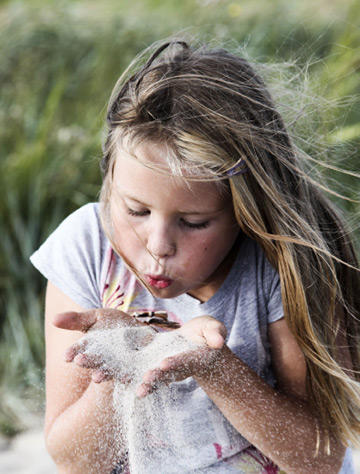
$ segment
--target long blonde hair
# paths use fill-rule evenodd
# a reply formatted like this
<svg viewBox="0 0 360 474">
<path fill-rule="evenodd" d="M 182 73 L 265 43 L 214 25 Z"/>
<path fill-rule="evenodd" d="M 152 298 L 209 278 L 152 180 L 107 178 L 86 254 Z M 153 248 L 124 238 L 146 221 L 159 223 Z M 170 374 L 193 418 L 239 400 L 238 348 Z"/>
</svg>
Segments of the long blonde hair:
<svg viewBox="0 0 360 474">
<path fill-rule="evenodd" d="M 321 419 L 323 426 L 341 439 L 346 444 L 360 445 L 359 320 L 360 296 L 360 274 L 354 249 L 340 213 L 323 194 L 305 170 L 302 156 L 295 147 L 264 83 L 247 61 L 222 49 L 192 48 L 182 40 L 161 44 L 145 63 L 143 55 L 135 60 L 120 78 L 111 96 L 107 115 L 108 131 L 102 163 L 104 181 L 101 195 L 103 220 L 105 229 L 112 169 L 119 141 L 127 137 L 127 142 L 135 145 L 143 141 L 167 142 L 169 149 L 169 166 L 174 174 L 191 173 L 193 179 L 218 180 L 230 188 L 236 217 L 242 231 L 261 245 L 268 259 L 279 272 L 285 318 L 305 356 L 307 367 L 307 389 L 309 400 Z M 242 173 L 228 173 L 236 164 L 240 164 Z M 348 350 L 349 358 L 342 357 Z"/>
</svg>

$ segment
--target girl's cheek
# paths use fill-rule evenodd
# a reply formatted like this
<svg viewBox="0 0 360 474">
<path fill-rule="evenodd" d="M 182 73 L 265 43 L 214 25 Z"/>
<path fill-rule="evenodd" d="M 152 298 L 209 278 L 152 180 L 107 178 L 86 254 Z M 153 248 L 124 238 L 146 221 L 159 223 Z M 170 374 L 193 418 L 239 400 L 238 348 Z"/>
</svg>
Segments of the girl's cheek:
<svg viewBox="0 0 360 474">
<path fill-rule="evenodd" d="M 191 265 L 192 262 L 198 262 L 207 259 L 209 245 L 203 242 L 196 243 L 196 242 L 191 244 L 191 243 L 186 246 L 186 261 Z"/>
<path fill-rule="evenodd" d="M 115 230 L 118 234 L 130 236 L 134 237 L 134 236 L 138 235 L 140 236 L 142 232 L 141 231 L 140 225 L 137 225 L 129 222 L 128 216 L 116 215 L 113 218 L 113 225 Z"/>
</svg>

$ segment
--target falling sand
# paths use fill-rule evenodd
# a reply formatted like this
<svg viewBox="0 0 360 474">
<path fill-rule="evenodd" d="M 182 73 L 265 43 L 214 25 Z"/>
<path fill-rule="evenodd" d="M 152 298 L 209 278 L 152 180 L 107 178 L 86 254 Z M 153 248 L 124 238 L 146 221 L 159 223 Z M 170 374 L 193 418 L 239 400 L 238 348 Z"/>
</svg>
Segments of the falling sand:
<svg viewBox="0 0 360 474">
<path fill-rule="evenodd" d="M 113 398 L 114 407 L 118 420 L 118 425 L 123 427 L 119 430 L 117 442 L 119 446 L 127 445 L 130 472 L 138 474 L 157 472 L 161 469 L 162 474 L 181 473 L 187 472 L 184 455 L 187 451 L 187 441 L 186 433 L 179 429 L 182 423 L 181 399 L 182 395 L 181 384 L 174 382 L 168 385 L 162 384 L 152 393 L 141 399 L 135 394 L 147 370 L 157 368 L 163 359 L 198 347 L 173 331 L 157 333 L 150 327 L 121 327 L 110 330 L 105 329 L 90 331 L 87 335 L 87 346 L 85 354 L 95 357 L 101 357 L 102 368 L 112 374 L 115 380 Z"/>
<path fill-rule="evenodd" d="M 116 426 L 115 444 L 119 457 L 119 467 L 111 473 L 151 474 L 155 473 L 168 474 L 215 474 L 248 473 L 257 474 L 263 472 L 278 472 L 277 467 L 260 453 L 250 447 L 249 442 L 240 435 L 210 400 L 204 401 L 202 393 L 194 389 L 195 382 L 191 377 L 180 382 L 172 382 L 168 385 L 160 383 L 153 392 L 142 398 L 137 396 L 137 391 L 146 372 L 159 367 L 161 361 L 168 357 L 190 351 L 196 351 L 199 364 L 213 365 L 222 362 L 217 359 L 215 350 L 204 359 L 204 352 L 196 345 L 183 338 L 177 331 L 157 332 L 149 326 L 121 327 L 90 330 L 86 336 L 86 349 L 84 353 L 100 362 L 102 370 L 111 374 L 114 379 L 113 404 L 115 415 L 114 421 Z M 221 445 L 224 453 L 228 445 L 227 458 L 223 461 L 219 459 L 214 440 Z M 187 413 L 190 405 L 195 409 Z"/>
</svg>

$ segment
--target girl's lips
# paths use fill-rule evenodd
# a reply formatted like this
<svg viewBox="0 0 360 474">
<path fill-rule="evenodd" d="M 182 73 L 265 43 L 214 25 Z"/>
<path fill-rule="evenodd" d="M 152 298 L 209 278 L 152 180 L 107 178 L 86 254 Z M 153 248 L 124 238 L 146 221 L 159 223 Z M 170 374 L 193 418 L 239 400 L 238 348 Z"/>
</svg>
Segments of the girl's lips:
<svg viewBox="0 0 360 474">
<path fill-rule="evenodd" d="M 157 276 L 153 275 L 145 275 L 146 280 L 149 285 L 156 288 L 161 289 L 169 287 L 172 283 L 174 281 L 170 279 L 162 276 L 161 275 Z"/>
</svg>

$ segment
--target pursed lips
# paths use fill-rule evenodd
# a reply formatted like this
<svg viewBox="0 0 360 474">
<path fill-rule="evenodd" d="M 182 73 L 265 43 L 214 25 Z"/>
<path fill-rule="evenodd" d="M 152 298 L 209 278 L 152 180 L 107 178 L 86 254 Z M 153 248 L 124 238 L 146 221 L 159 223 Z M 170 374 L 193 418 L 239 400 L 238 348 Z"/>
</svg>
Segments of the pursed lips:
<svg viewBox="0 0 360 474">
<path fill-rule="evenodd" d="M 159 289 L 163 289 L 169 287 L 173 282 L 173 280 L 163 275 L 158 275 L 146 274 L 145 276 L 147 283 L 151 286 Z"/>
</svg>

